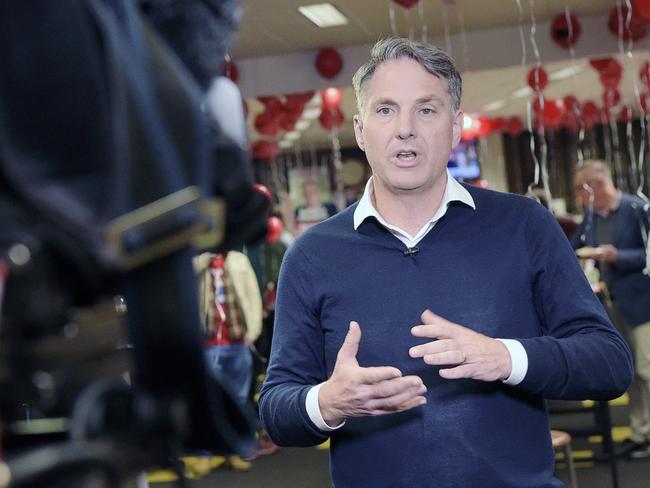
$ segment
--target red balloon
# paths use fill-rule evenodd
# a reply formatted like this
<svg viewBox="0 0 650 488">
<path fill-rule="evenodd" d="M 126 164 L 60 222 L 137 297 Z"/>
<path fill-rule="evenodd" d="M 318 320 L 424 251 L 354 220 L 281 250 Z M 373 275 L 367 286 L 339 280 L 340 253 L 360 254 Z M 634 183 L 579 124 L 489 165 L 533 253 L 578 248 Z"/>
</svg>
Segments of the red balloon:
<svg viewBox="0 0 650 488">
<path fill-rule="evenodd" d="M 567 49 L 574 45 L 577 41 L 581 33 L 581 26 L 577 18 L 572 14 L 569 15 L 569 22 L 567 22 L 567 16 L 564 14 L 558 14 L 553 18 L 551 25 L 551 37 L 553 41 L 561 47 Z"/>
<path fill-rule="evenodd" d="M 632 9 L 635 15 L 639 20 L 647 23 L 650 22 L 650 0 L 632 0 Z"/>
<path fill-rule="evenodd" d="M 272 96 L 261 96 L 257 98 L 265 107 L 265 111 L 271 115 L 275 116 L 282 111 L 282 103 L 279 98 Z"/>
<path fill-rule="evenodd" d="M 633 117 L 633 113 L 630 107 L 624 106 L 623 106 L 619 114 L 620 118 L 623 122 L 628 123 L 632 121 Z"/>
<path fill-rule="evenodd" d="M 273 115 L 267 111 L 261 113 L 256 116 L 254 122 L 254 126 L 257 132 L 263 135 L 271 137 L 275 137 L 278 133 L 279 128 L 277 123 Z"/>
<path fill-rule="evenodd" d="M 284 111 L 292 118 L 299 119 L 302 114 L 304 110 L 304 104 L 301 102 L 287 102 L 284 107 Z"/>
<path fill-rule="evenodd" d="M 416 4 L 417 4 L 419 0 L 394 0 L 394 2 L 403 7 L 408 9 L 412 7 Z"/>
<path fill-rule="evenodd" d="M 486 117 L 478 117 L 477 137 L 485 137 L 491 134 L 494 130 L 494 125 L 492 120 Z"/>
<path fill-rule="evenodd" d="M 637 17 L 635 12 L 633 11 L 630 19 L 629 26 L 627 25 L 628 9 L 626 5 L 621 5 L 619 17 L 619 9 L 614 6 L 610 12 L 609 23 L 608 22 L 609 30 L 615 35 L 620 36 L 625 40 L 639 40 L 647 34 L 647 29 L 642 20 Z"/>
<path fill-rule="evenodd" d="M 565 108 L 564 103 L 560 100 L 546 100 L 544 105 L 543 114 L 543 120 L 545 124 L 551 128 L 556 128 L 560 123 L 565 112 Z"/>
<path fill-rule="evenodd" d="M 527 79 L 528 79 L 528 84 L 533 90 L 538 91 L 543 91 L 548 83 L 548 77 L 546 72 L 543 68 L 539 67 L 534 67 L 529 71 Z"/>
<path fill-rule="evenodd" d="M 602 58 L 590 59 L 590 64 L 598 73 L 611 71 L 613 70 L 615 59 L 611 58 Z"/>
<path fill-rule="evenodd" d="M 619 105 L 621 100 L 621 95 L 619 91 L 615 88 L 612 89 L 608 88 L 603 92 L 602 99 L 606 110 L 610 110 L 610 109 Z"/>
<path fill-rule="evenodd" d="M 562 118 L 560 125 L 565 128 L 572 133 L 578 133 L 580 128 L 579 121 L 577 114 L 573 111 L 567 109 Z"/>
<path fill-rule="evenodd" d="M 239 78 L 239 72 L 238 68 L 235 63 L 231 60 L 225 62 L 224 67 L 224 75 L 235 83 L 237 83 Z"/>
<path fill-rule="evenodd" d="M 563 98 L 563 102 L 567 111 L 572 111 L 577 107 L 578 109 L 580 105 L 578 100 L 577 99 L 574 95 L 568 95 Z"/>
<path fill-rule="evenodd" d="M 519 135 L 523 130 L 523 123 L 519 117 L 513 116 L 506 120 L 506 132 L 511 136 L 515 137 Z"/>
<path fill-rule="evenodd" d="M 254 191 L 258 192 L 264 196 L 270 201 L 272 200 L 272 194 L 270 190 L 267 186 L 258 183 L 254 183 L 253 186 Z"/>
<path fill-rule="evenodd" d="M 323 107 L 330 108 L 336 108 L 340 105 L 342 98 L 342 93 L 340 89 L 334 87 L 330 87 L 321 91 L 321 95 Z"/>
<path fill-rule="evenodd" d="M 546 101 L 543 96 L 539 96 L 541 97 L 535 97 L 535 98 L 532 103 L 532 110 L 535 114 L 539 114 L 543 112 L 542 105 L 542 100 L 544 100 L 544 105 L 545 107 Z"/>
<path fill-rule="evenodd" d="M 340 72 L 343 65 L 343 61 L 338 51 L 330 47 L 326 47 L 319 51 L 315 61 L 315 65 L 317 70 L 320 75 L 328 79 L 335 78 Z"/>
<path fill-rule="evenodd" d="M 288 132 L 293 130 L 297 121 L 298 117 L 292 116 L 294 115 L 285 110 L 279 113 L 275 118 L 276 123 L 281 130 Z"/>
<path fill-rule="evenodd" d="M 506 121 L 507 120 L 502 117 L 495 117 L 492 121 L 494 131 L 501 131 L 505 129 L 506 125 Z"/>
<path fill-rule="evenodd" d="M 587 101 L 583 104 L 582 111 L 582 115 L 585 127 L 590 128 L 600 120 L 601 116 L 601 112 L 597 105 L 592 101 Z"/>
<path fill-rule="evenodd" d="M 271 159 L 275 157 L 279 154 L 279 149 L 275 141 L 262 140 L 258 140 L 253 143 L 252 148 L 252 153 L 254 158 L 267 159 Z"/>
<path fill-rule="evenodd" d="M 645 62 L 642 66 L 640 70 L 640 78 L 642 82 L 645 86 L 650 88 L 650 64 L 649 62 Z"/>
<path fill-rule="evenodd" d="M 280 237 L 284 231 L 285 227 L 283 221 L 279 217 L 275 216 L 270 216 L 267 223 L 267 229 L 266 240 L 270 242 L 276 242 Z"/>
<path fill-rule="evenodd" d="M 302 112 L 306 103 L 310 98 L 306 99 L 304 94 L 298 93 L 284 95 L 286 100 L 284 106 L 285 110 L 295 115 L 299 116 Z"/>
<path fill-rule="evenodd" d="M 328 131 L 332 131 L 338 129 L 343 125 L 345 118 L 343 113 L 341 109 L 337 107 L 338 108 L 324 108 L 321 113 L 319 117 L 319 121 L 322 127 Z"/>
<path fill-rule="evenodd" d="M 603 86 L 604 87 L 610 89 L 615 89 L 620 84 L 622 77 L 622 72 L 617 73 L 615 72 L 600 72 L 599 78 Z"/>
</svg>

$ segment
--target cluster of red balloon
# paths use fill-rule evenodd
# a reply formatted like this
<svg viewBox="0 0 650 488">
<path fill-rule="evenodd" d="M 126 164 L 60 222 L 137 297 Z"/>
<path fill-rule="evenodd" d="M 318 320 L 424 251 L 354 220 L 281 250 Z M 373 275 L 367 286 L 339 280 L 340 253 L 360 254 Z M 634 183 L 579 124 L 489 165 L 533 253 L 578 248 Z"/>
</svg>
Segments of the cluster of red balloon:
<svg viewBox="0 0 650 488">
<path fill-rule="evenodd" d="M 619 107 L 621 100 L 621 95 L 618 87 L 622 79 L 623 67 L 616 59 L 611 58 L 590 59 L 591 66 L 598 72 L 600 81 L 603 86 L 602 100 L 606 116 Z"/>
<path fill-rule="evenodd" d="M 342 99 L 342 91 L 338 88 L 330 87 L 321 91 L 322 107 L 321 113 L 319 117 L 319 121 L 322 127 L 329 132 L 333 132 L 339 129 L 343 125 L 345 118 L 344 114 L 340 106 Z"/>
<path fill-rule="evenodd" d="M 516 116 L 506 118 L 504 117 L 487 118 L 489 117 L 482 117 L 466 118 L 471 121 L 464 126 L 461 135 L 461 139 L 466 141 L 473 139 L 487 136 L 493 133 L 507 134 L 513 137 L 518 136 L 523 130 L 523 124 L 520 118 Z"/>
<path fill-rule="evenodd" d="M 544 97 L 543 92 L 549 81 L 546 71 L 540 66 L 536 66 L 531 68 L 527 76 L 527 81 L 529 86 L 535 93 L 534 99 L 532 103 L 532 109 L 535 117 L 534 124 L 537 129 L 545 128 L 554 129 L 559 127 L 566 112 L 566 108 L 563 100 L 556 100 Z"/>
<path fill-rule="evenodd" d="M 340 106 L 342 98 L 342 91 L 337 88 L 331 87 L 321 91 L 322 105 L 322 110 L 319 117 L 319 121 L 322 127 L 329 132 L 336 131 L 343 123 L 345 118 Z M 339 74 L 343 66 L 343 60 L 340 54 L 333 48 L 327 47 L 319 50 L 315 62 L 315 66 L 318 73 L 323 77 L 327 79 L 333 79 Z"/>
<path fill-rule="evenodd" d="M 314 92 L 305 92 L 284 95 L 284 101 L 278 97 L 270 96 L 257 97 L 264 106 L 264 111 L 255 116 L 254 122 L 254 126 L 257 132 L 267 138 L 275 138 L 281 130 L 287 132 L 293 130 L 297 121 L 303 112 L 305 105 L 313 96 Z M 263 139 L 256 141 L 253 145 L 253 156 L 258 158 L 269 159 L 276 156 L 280 152 L 275 140 Z"/>
</svg>

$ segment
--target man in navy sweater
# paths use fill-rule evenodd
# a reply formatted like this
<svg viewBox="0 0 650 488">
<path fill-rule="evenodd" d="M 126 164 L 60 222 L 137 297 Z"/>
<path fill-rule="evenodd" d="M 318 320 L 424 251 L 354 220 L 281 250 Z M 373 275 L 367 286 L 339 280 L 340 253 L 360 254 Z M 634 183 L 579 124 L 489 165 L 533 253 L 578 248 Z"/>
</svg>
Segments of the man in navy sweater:
<svg viewBox="0 0 650 488">
<path fill-rule="evenodd" d="M 360 202 L 306 231 L 287 252 L 280 274 L 273 345 L 267 376 L 260 398 L 260 415 L 272 439 L 280 445 L 310 446 L 331 438 L 331 475 L 336 488 L 381 487 L 537 488 L 563 486 L 553 475 L 554 462 L 544 398 L 605 399 L 623 394 L 632 379 L 631 354 L 592 292 L 562 231 L 549 213 L 531 199 L 458 185 L 446 170 L 448 155 L 460 139 L 463 117 L 460 107 L 461 79 L 451 59 L 437 47 L 397 38 L 379 42 L 353 79 L 359 112 L 353 120 L 357 142 L 366 155 L 373 172 Z"/>
<path fill-rule="evenodd" d="M 650 227 L 644 201 L 639 197 L 624 193 L 615 187 L 608 164 L 599 160 L 590 160 L 583 163 L 576 171 L 575 179 L 576 197 L 585 210 L 583 221 L 571 238 L 572 245 L 577 249 L 580 257 L 598 260 L 602 280 L 606 283 L 611 299 L 612 318 L 626 337 L 634 352 L 636 373 L 629 391 L 631 438 L 623 444 L 623 451 L 632 459 L 650 458 L 650 277 L 643 272 L 646 262 L 646 244 L 643 236 L 647 235 Z"/>
</svg>

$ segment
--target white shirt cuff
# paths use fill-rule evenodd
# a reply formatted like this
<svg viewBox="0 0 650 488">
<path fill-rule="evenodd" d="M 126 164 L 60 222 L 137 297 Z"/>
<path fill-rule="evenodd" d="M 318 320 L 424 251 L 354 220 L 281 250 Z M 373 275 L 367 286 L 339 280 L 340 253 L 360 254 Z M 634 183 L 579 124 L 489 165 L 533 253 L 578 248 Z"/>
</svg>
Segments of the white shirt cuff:
<svg viewBox="0 0 650 488">
<path fill-rule="evenodd" d="M 503 343 L 506 347 L 510 355 L 512 368 L 510 376 L 503 381 L 503 383 L 514 386 L 517 385 L 523 381 L 526 375 L 528 367 L 528 359 L 526 351 L 522 344 L 518 341 L 513 339 L 496 339 Z"/>
<path fill-rule="evenodd" d="M 331 427 L 325 423 L 321 413 L 318 399 L 319 393 L 322 383 L 311 388 L 308 392 L 306 398 L 306 409 L 310 419 L 319 430 L 326 431 L 333 431 L 338 429 L 344 425 L 345 421 L 335 427 Z"/>
</svg>

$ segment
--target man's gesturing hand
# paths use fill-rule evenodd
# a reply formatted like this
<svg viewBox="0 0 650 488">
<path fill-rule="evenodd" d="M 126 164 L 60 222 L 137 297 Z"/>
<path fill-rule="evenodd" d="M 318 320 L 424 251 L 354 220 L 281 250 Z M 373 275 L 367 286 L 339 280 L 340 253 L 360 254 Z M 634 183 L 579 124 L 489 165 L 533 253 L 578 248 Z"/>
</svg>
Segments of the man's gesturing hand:
<svg viewBox="0 0 650 488">
<path fill-rule="evenodd" d="M 358 322 L 351 322 L 345 340 L 338 353 L 336 363 L 331 377 L 321 386 L 318 399 L 323 420 L 332 427 L 338 425 L 348 418 L 353 417 L 388 414 L 403 411 L 426 403 L 425 396 L 426 388 L 419 376 L 405 376 L 396 368 L 387 366 L 383 367 L 360 367 L 356 357 L 361 337 L 361 330 Z"/>
<path fill-rule="evenodd" d="M 423 324 L 413 327 L 412 334 L 417 337 L 426 337 L 438 340 L 413 347 L 409 350 L 410 357 L 423 358 L 424 362 L 431 365 L 455 365 L 455 367 L 439 370 L 440 376 L 447 379 L 470 378 L 485 381 L 494 381 L 508 378 L 512 369 L 510 354 L 503 343 L 495 339 L 483 335 L 465 327 L 446 320 L 427 310 L 420 316 Z"/>
</svg>

